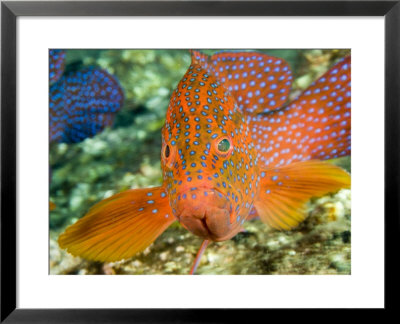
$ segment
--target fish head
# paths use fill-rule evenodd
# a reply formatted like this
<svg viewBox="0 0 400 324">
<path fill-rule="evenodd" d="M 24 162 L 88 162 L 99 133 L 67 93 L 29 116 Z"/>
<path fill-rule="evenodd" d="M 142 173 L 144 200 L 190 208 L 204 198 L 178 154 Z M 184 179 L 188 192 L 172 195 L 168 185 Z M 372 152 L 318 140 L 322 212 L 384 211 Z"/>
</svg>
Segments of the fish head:
<svg viewBox="0 0 400 324">
<path fill-rule="evenodd" d="M 192 64 L 172 95 L 168 109 L 166 121 L 162 131 L 163 141 L 161 154 L 164 182 L 168 191 L 170 205 L 175 216 L 186 229 L 203 238 L 218 241 L 226 240 L 236 235 L 251 210 L 259 182 L 257 156 L 246 120 L 230 92 L 207 70 L 196 64 Z"/>
</svg>

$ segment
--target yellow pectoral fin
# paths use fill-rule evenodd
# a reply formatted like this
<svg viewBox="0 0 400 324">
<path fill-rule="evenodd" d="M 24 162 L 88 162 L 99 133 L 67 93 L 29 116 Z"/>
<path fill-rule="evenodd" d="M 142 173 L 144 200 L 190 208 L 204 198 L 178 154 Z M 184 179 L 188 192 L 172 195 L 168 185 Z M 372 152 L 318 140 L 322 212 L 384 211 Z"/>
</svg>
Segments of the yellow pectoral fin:
<svg viewBox="0 0 400 324">
<path fill-rule="evenodd" d="M 310 161 L 294 163 L 290 165 L 272 169 L 266 169 L 261 172 L 261 184 L 259 197 L 255 203 L 256 210 L 262 221 L 274 228 L 288 230 L 295 227 L 305 219 L 305 205 L 310 198 L 324 195 L 331 192 L 335 192 L 342 188 L 349 188 L 351 184 L 351 177 L 347 172 L 340 168 L 326 162 L 312 160 Z"/>
<path fill-rule="evenodd" d="M 154 187 L 156 188 L 135 189 L 124 191 L 100 202 L 93 206 L 85 216 L 69 227 L 59 237 L 58 241 L 61 248 L 66 249 L 70 253 L 90 260 L 108 262 L 117 261 L 130 258 L 147 247 L 175 221 L 164 187 Z"/>
</svg>

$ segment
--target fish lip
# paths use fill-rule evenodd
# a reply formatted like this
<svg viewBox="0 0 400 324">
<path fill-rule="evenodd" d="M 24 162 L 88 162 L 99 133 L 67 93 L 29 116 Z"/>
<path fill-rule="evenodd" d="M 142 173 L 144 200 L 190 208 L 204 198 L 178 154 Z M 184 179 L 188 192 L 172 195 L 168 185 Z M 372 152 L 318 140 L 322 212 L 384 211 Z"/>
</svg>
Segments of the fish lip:
<svg viewBox="0 0 400 324">
<path fill-rule="evenodd" d="M 207 213 L 209 213 L 206 208 L 202 212 L 191 216 L 200 221 L 204 231 L 204 235 L 195 234 L 197 235 L 213 241 L 222 241 L 227 239 L 233 236 L 229 233 L 227 233 L 223 236 L 220 236 L 215 233 L 211 231 L 207 223 L 207 218 L 208 220 Z M 214 187 L 208 186 L 196 186 L 196 191 L 200 190 L 201 191 L 207 191 L 209 195 L 218 193 L 221 195 L 221 199 L 227 199 L 229 205 L 225 207 L 219 208 L 221 207 L 215 207 L 222 211 L 227 211 L 229 214 L 229 219 L 232 219 L 232 215 L 234 214 L 234 209 L 231 202 L 228 198 L 228 196 L 218 189 Z M 187 217 L 185 211 L 187 209 L 182 209 L 176 217 L 178 221 L 182 223 L 183 218 Z M 195 186 L 188 186 L 178 194 L 181 195 L 185 194 L 192 192 L 191 188 Z"/>
<path fill-rule="evenodd" d="M 203 228 L 206 232 L 206 235 L 203 235 L 195 234 L 202 237 L 206 239 L 209 239 L 216 242 L 219 241 L 223 241 L 231 237 L 232 236 L 230 232 L 232 231 L 230 231 L 223 236 L 219 236 L 215 234 L 215 233 L 211 231 L 207 223 L 207 213 L 206 210 L 203 214 L 203 217 L 199 218 L 196 217 L 197 220 L 201 222 Z M 180 223 L 181 221 L 181 215 L 180 215 L 176 217 Z M 233 208 L 230 212 L 229 218 L 231 216 L 233 212 Z M 224 209 L 222 208 L 218 208 L 222 210 Z"/>
<path fill-rule="evenodd" d="M 227 240 L 231 238 L 235 235 L 236 235 L 238 231 L 231 228 L 225 235 L 221 236 L 215 235 L 215 233 L 211 232 L 206 221 L 208 219 L 205 217 L 201 219 L 200 220 L 204 228 L 207 232 L 207 237 L 204 238 L 209 239 L 215 242 L 222 242 Z M 229 216 L 231 218 L 233 211 L 233 209 L 232 209 Z"/>
</svg>

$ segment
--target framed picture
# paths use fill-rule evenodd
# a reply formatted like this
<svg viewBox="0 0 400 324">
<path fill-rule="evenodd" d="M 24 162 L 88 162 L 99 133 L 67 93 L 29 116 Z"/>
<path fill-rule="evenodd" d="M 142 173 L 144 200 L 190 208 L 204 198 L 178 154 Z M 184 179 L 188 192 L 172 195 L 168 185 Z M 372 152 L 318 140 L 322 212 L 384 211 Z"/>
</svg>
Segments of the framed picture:
<svg viewBox="0 0 400 324">
<path fill-rule="evenodd" d="M 399 24 L 399 1 L 268 1 L 50 2 L 2 2 L 2 104 L 1 320 L 9 323 L 37 321 L 62 322 L 197 321 L 233 321 L 238 313 L 273 308 L 392 308 L 388 281 L 397 280 L 389 263 L 396 252 L 394 237 L 399 233 L 397 213 L 398 188 Z M 296 212 L 307 205 L 306 218 Z M 263 230 L 265 223 L 276 230 Z M 139 238 L 132 244 L 131 234 Z M 234 297 L 249 295 L 245 300 Z"/>
</svg>

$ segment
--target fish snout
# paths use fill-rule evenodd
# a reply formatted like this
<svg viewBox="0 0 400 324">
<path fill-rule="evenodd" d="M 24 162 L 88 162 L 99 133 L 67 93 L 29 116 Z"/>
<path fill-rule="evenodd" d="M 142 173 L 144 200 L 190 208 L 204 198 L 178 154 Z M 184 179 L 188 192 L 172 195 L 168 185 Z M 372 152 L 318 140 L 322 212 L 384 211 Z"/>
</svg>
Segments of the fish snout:
<svg viewBox="0 0 400 324">
<path fill-rule="evenodd" d="M 217 190 L 204 188 L 204 189 L 189 190 L 181 194 L 177 201 L 176 210 L 176 216 L 185 228 L 198 236 L 215 241 L 223 241 L 230 237 L 231 227 L 231 222 L 232 206 L 230 201 L 227 197 Z"/>
</svg>

